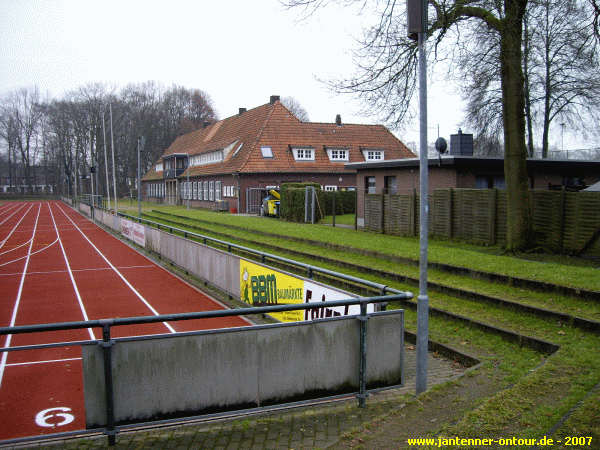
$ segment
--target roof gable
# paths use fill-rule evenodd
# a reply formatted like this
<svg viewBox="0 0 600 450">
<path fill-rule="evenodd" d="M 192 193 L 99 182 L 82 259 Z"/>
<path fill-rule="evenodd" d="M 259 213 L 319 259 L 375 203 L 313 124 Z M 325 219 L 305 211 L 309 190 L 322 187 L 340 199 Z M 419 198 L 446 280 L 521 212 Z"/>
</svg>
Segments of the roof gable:
<svg viewBox="0 0 600 450">
<path fill-rule="evenodd" d="M 249 173 L 278 171 L 283 172 L 349 172 L 342 162 L 330 161 L 327 148 L 338 148 L 347 150 L 349 155 L 348 162 L 365 161 L 361 150 L 367 148 L 384 150 L 386 159 L 408 158 L 416 156 L 385 127 L 380 125 L 368 125 L 302 122 L 295 116 L 278 100 L 238 114 L 177 138 L 165 152 L 162 158 L 175 154 L 187 154 L 192 157 L 213 152 L 222 152 L 221 158 L 204 159 L 217 162 L 189 167 L 183 176 L 194 176 L 208 174 L 243 172 Z M 314 160 L 295 161 L 292 148 L 302 146 L 314 149 Z M 271 151 L 266 151 L 264 157 L 261 147 L 269 147 Z"/>
</svg>

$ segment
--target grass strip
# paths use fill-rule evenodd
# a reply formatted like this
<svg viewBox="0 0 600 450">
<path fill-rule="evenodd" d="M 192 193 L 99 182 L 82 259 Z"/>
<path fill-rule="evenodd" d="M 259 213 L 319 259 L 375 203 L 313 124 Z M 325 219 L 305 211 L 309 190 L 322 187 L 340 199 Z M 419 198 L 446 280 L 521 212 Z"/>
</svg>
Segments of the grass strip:
<svg viewBox="0 0 600 450">
<path fill-rule="evenodd" d="M 438 263 L 513 277 L 552 283 L 558 285 L 596 291 L 600 290 L 600 279 L 597 268 L 571 265 L 572 258 L 561 258 L 568 261 L 569 265 L 552 261 L 548 262 L 533 261 L 519 257 L 502 255 L 499 248 L 488 248 L 448 241 L 429 239 L 429 261 Z M 214 224 L 237 227 L 252 231 L 278 235 L 288 238 L 308 239 L 320 242 L 326 246 L 334 244 L 353 248 L 358 251 L 373 251 L 392 256 L 398 256 L 417 261 L 419 254 L 419 242 L 417 238 L 370 233 L 343 228 L 335 228 L 319 225 L 289 223 L 274 219 L 253 217 L 242 217 L 202 210 L 189 210 L 178 207 L 164 206 L 153 210 L 170 214 L 174 214 Z"/>
</svg>

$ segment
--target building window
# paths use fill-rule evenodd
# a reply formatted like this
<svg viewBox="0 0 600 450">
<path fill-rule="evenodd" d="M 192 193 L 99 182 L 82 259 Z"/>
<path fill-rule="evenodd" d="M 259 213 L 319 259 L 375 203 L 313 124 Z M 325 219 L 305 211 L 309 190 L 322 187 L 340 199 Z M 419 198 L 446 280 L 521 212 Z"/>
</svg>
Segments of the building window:
<svg viewBox="0 0 600 450">
<path fill-rule="evenodd" d="M 208 181 L 204 181 L 203 184 L 203 194 L 202 199 L 206 201 L 208 201 Z"/>
<path fill-rule="evenodd" d="M 396 176 L 385 176 L 384 179 L 384 193 L 389 194 L 397 194 L 398 192 L 397 180 Z"/>
<path fill-rule="evenodd" d="M 216 181 L 215 184 L 215 201 L 220 201 L 222 198 L 222 192 L 221 188 L 222 182 L 220 181 Z"/>
<path fill-rule="evenodd" d="M 294 159 L 298 161 L 312 161 L 315 159 L 314 156 L 314 149 L 312 148 L 293 148 L 292 151 L 293 151 Z"/>
<path fill-rule="evenodd" d="M 376 161 L 383 160 L 384 158 L 384 151 L 382 150 L 363 150 L 363 155 L 366 161 Z"/>
<path fill-rule="evenodd" d="M 214 181 L 210 181 L 209 184 L 209 201 L 214 201 L 215 197 L 214 196 Z"/>
<path fill-rule="evenodd" d="M 330 161 L 348 161 L 349 159 L 349 151 L 346 149 L 327 149 L 327 151 Z"/>
<path fill-rule="evenodd" d="M 375 194 L 376 192 L 376 178 L 373 176 L 368 176 L 366 177 L 365 178 L 365 189 L 368 195 L 369 194 Z"/>
<path fill-rule="evenodd" d="M 273 158 L 272 148 L 269 146 L 262 146 L 261 149 L 262 156 L 265 158 Z"/>
<path fill-rule="evenodd" d="M 197 182 L 193 182 L 192 185 L 192 198 L 193 200 L 197 200 L 198 196 L 198 184 Z"/>
<path fill-rule="evenodd" d="M 333 185 L 326 185 L 324 188 L 325 191 L 337 191 L 338 189 L 338 187 Z"/>
<path fill-rule="evenodd" d="M 163 171 L 163 163 L 161 162 L 156 164 L 155 169 L 158 172 Z"/>
</svg>

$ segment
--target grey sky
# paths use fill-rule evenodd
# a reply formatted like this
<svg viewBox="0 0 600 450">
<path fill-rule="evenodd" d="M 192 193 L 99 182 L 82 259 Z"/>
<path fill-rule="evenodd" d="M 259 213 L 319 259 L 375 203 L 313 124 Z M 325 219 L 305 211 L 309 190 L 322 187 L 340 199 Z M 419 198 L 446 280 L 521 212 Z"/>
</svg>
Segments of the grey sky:
<svg viewBox="0 0 600 450">
<path fill-rule="evenodd" d="M 329 7 L 304 21 L 299 21 L 299 11 L 286 11 L 277 0 L 230 0 L 226 1 L 186 0 L 157 1 L 153 0 L 0 0 L 0 96 L 15 89 L 37 85 L 43 93 L 56 97 L 91 82 L 101 82 L 118 87 L 151 80 L 159 82 L 167 87 L 173 84 L 202 89 L 210 95 L 221 119 L 237 113 L 238 106 L 250 108 L 266 103 L 271 94 L 295 97 L 307 111 L 312 121 L 333 122 L 336 114 L 340 113 L 344 122 L 376 123 L 378 118 L 360 115 L 361 105 L 351 97 L 332 94 L 318 79 L 340 78 L 354 71 L 351 51 L 368 20 L 365 13 L 353 8 Z M 429 138 L 435 141 L 438 123 L 442 137 L 455 133 L 463 118 L 460 100 L 451 86 L 436 77 L 429 88 Z M 406 142 L 417 141 L 418 132 L 416 122 L 395 133 Z"/>
</svg>

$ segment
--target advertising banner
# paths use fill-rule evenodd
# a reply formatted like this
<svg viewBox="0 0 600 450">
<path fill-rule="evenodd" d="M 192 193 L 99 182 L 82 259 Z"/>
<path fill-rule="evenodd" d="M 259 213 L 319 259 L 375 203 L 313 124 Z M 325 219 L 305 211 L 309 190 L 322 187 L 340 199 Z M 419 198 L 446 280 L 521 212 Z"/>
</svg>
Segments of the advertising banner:
<svg viewBox="0 0 600 450">
<path fill-rule="evenodd" d="M 245 302 L 254 306 L 267 306 L 279 304 L 292 304 L 313 303 L 334 300 L 342 300 L 350 298 L 354 298 L 358 296 L 308 280 L 281 272 L 272 268 L 240 259 L 240 298 Z M 330 317 L 356 314 L 360 313 L 360 308 L 357 304 L 352 306 L 306 310 L 290 311 L 270 314 L 276 319 L 283 322 L 292 322 Z M 368 305 L 368 313 L 373 312 L 373 305 Z"/>
<path fill-rule="evenodd" d="M 140 246 L 145 247 L 145 230 L 144 226 L 138 223 L 122 218 L 121 221 L 121 231 L 122 235 L 131 240 Z"/>
</svg>

